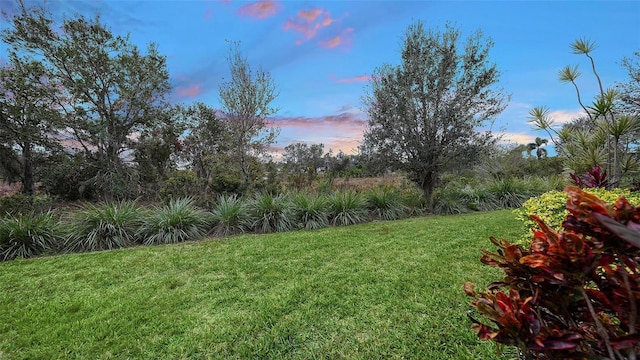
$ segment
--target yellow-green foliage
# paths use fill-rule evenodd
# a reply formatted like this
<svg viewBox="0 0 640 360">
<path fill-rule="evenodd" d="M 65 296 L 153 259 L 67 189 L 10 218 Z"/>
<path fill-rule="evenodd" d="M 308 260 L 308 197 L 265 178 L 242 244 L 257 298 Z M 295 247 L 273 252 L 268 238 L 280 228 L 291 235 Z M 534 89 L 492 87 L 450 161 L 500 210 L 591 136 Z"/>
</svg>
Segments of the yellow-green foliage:
<svg viewBox="0 0 640 360">
<path fill-rule="evenodd" d="M 533 197 L 526 201 L 521 208 L 514 210 L 516 217 L 524 223 L 524 233 L 520 240 L 526 242 L 530 240 L 532 234 L 531 229 L 536 228 L 536 224 L 529 218 L 529 215 L 534 214 L 555 230 L 561 230 L 562 223 L 568 214 L 566 208 L 567 194 L 561 191 L 552 190 L 536 197 Z M 608 203 L 614 203 L 622 194 L 634 206 L 640 205 L 640 192 L 633 192 L 623 189 L 614 189 L 608 190 L 600 188 L 586 188 L 584 191 L 595 195 Z"/>
</svg>

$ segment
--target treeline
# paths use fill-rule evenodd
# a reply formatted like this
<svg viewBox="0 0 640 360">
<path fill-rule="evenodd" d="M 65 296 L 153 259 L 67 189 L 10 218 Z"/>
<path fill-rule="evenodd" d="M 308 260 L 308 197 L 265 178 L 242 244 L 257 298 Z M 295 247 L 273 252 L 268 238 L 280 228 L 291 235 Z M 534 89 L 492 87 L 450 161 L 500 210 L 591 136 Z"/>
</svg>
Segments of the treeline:
<svg viewBox="0 0 640 360">
<path fill-rule="evenodd" d="M 577 98 L 586 115 L 560 127 L 554 124 L 546 107 L 532 109 L 530 122 L 546 132 L 559 156 L 547 158 L 546 139 L 539 138 L 531 144 L 504 146 L 493 132 L 480 130 L 505 109 L 509 96 L 499 85 L 500 72 L 489 56 L 493 43 L 479 31 L 463 40 L 459 30 L 447 24 L 444 30 L 427 29 L 419 21 L 409 27 L 404 36 L 399 65 L 385 64 L 375 70 L 363 101 L 370 120 L 357 154 L 336 153 L 320 144 L 293 143 L 285 148 L 280 159 L 274 159 L 270 150 L 280 131 L 268 121 L 278 110 L 271 105 L 278 95 L 276 84 L 267 71 L 253 69 L 236 42 L 230 42 L 227 57 L 231 77 L 219 85 L 220 110 L 204 103 L 173 104 L 169 101 L 171 89 L 166 59 L 153 42 L 143 50 L 132 44 L 128 37 L 113 34 L 99 17 L 89 18 L 77 15 L 57 24 L 44 7 L 29 8 L 20 0 L 0 37 L 8 52 L 8 63 L 0 68 L 0 175 L 5 183 L 21 182 L 23 193 L 32 197 L 38 185 L 41 192 L 65 200 L 127 200 L 165 201 L 182 197 L 213 198 L 221 194 L 283 193 L 287 190 L 330 186 L 336 177 L 375 177 L 395 172 L 419 187 L 425 208 L 432 211 L 450 189 L 477 188 L 492 180 L 515 183 L 517 179 L 568 176 L 569 172 L 581 174 L 598 165 L 609 172 L 612 186 L 632 185 L 638 166 L 639 53 L 622 61 L 629 74 L 629 81 L 604 90 L 591 55 L 596 44 L 582 39 L 571 45 L 574 52 L 586 56 L 602 91 L 591 103 Z M 574 84 L 581 72 L 570 66 L 560 73 L 560 80 Z"/>
</svg>

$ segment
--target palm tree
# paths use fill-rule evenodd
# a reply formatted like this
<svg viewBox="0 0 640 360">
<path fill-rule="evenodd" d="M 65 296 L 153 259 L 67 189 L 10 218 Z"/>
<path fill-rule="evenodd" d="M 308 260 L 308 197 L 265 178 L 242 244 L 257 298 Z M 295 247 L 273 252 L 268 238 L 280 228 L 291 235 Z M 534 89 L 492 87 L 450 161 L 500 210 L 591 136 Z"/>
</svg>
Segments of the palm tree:
<svg viewBox="0 0 640 360">
<path fill-rule="evenodd" d="M 548 143 L 548 139 L 543 139 L 539 137 L 536 137 L 535 142 L 534 142 L 527 144 L 527 148 L 529 152 L 530 155 L 532 150 L 536 150 L 536 154 L 538 160 L 539 159 L 543 157 L 547 158 L 547 150 L 542 146 Z"/>
</svg>

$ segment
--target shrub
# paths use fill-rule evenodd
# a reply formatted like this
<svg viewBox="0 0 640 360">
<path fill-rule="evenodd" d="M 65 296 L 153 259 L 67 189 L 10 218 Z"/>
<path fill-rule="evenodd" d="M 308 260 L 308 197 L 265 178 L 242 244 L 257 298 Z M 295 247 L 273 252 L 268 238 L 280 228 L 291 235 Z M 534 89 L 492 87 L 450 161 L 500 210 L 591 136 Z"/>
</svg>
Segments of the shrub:
<svg viewBox="0 0 640 360">
<path fill-rule="evenodd" d="M 549 226 L 553 229 L 557 231 L 561 230 L 562 224 L 569 212 L 566 208 L 566 202 L 569 196 L 564 192 L 552 190 L 539 196 L 533 197 L 523 203 L 522 207 L 514 210 L 517 218 L 523 222 L 523 235 L 521 241 L 530 239 L 532 229 L 535 229 L 536 224 L 530 217 L 530 215 L 536 215 Z M 631 203 L 635 205 L 640 205 L 640 193 L 633 193 L 627 190 L 619 189 L 608 190 L 600 188 L 585 188 L 585 192 L 596 195 L 604 201 L 610 202 L 614 202 L 622 195 Z"/>
<path fill-rule="evenodd" d="M 502 280 L 489 285 L 485 292 L 476 292 L 474 284 L 466 283 L 464 287 L 466 294 L 475 299 L 470 303 L 483 317 L 482 322 L 472 317 L 473 327 L 480 339 L 519 347 L 524 359 L 635 359 L 640 347 L 640 264 L 640 207 L 634 207 L 622 196 L 612 207 L 597 197 L 576 187 L 567 187 L 568 198 L 566 207 L 569 212 L 562 231 L 558 232 L 548 226 L 539 217 L 531 216 L 540 229 L 534 233 L 532 242 L 526 249 L 503 239 L 490 239 L 499 249 L 495 254 L 484 250 L 481 260 L 484 264 L 501 268 L 506 275 Z"/>
<path fill-rule="evenodd" d="M 63 153 L 59 153 L 47 158 L 46 166 L 42 167 L 39 173 L 39 179 L 42 184 L 42 189 L 48 193 L 63 200 L 72 201 L 78 200 L 82 198 L 90 198 L 96 195 L 92 190 L 81 184 L 96 175 L 96 168 L 92 166 L 83 153 L 81 152 L 74 155 L 70 155 Z"/>
<path fill-rule="evenodd" d="M 211 211 L 214 225 L 211 233 L 215 236 L 225 236 L 243 232 L 251 227 L 250 216 L 246 204 L 244 203 L 235 195 L 221 195 Z"/>
<path fill-rule="evenodd" d="M 254 230 L 262 233 L 281 232 L 289 231 L 293 228 L 292 217 L 290 207 L 286 196 L 282 195 L 273 195 L 269 193 L 257 195 L 249 203 L 249 210 L 251 217 L 251 226 Z"/>
<path fill-rule="evenodd" d="M 173 199 L 178 199 L 201 195 L 203 188 L 204 188 L 202 180 L 198 178 L 194 172 L 189 170 L 176 170 L 172 172 L 171 176 L 164 181 L 160 190 L 160 195 L 162 200 L 167 202 Z"/>
<path fill-rule="evenodd" d="M 183 198 L 181 199 L 171 200 L 168 204 L 160 208 L 154 210 L 145 217 L 139 231 L 139 237 L 144 245 L 158 244 L 169 244 L 198 239 L 206 235 L 208 230 L 209 222 L 209 214 L 194 205 L 194 200 L 190 198 Z"/>
<path fill-rule="evenodd" d="M 43 214 L 32 214 L 13 216 L 0 219 L 0 255 L 2 260 L 10 260 L 18 258 L 28 258 L 55 250 L 59 242 L 62 238 L 57 218 L 52 213 L 48 212 Z"/>
<path fill-rule="evenodd" d="M 135 243 L 143 215 L 143 209 L 131 201 L 123 201 L 119 202 L 108 202 L 100 204 L 86 204 L 72 214 L 67 227 L 68 234 L 65 246 L 69 251 L 90 251 L 103 250 L 126 247 Z"/>
<path fill-rule="evenodd" d="M 366 211 L 366 204 L 362 196 L 354 191 L 348 191 L 338 192 L 329 197 L 330 217 L 330 223 L 334 225 L 350 225 L 364 222 L 367 220 Z"/>
<path fill-rule="evenodd" d="M 523 203 L 532 196 L 532 192 L 525 181 L 514 178 L 503 179 L 495 180 L 487 184 L 487 188 L 493 195 L 500 208 L 516 208 L 522 206 Z"/>
<path fill-rule="evenodd" d="M 433 203 L 433 211 L 435 214 L 446 215 L 451 215 L 469 212 L 462 194 L 456 187 L 445 187 L 443 188 L 439 188 L 434 192 Z"/>
<path fill-rule="evenodd" d="M 29 196 L 29 195 L 19 193 L 8 196 L 0 197 L 0 216 L 11 215 L 22 215 L 29 214 L 33 212 L 39 213 L 42 212 L 46 212 L 51 209 L 54 201 L 51 197 L 44 195 Z"/>
<path fill-rule="evenodd" d="M 308 229 L 309 230 L 322 228 L 328 226 L 328 219 L 329 215 L 328 202 L 325 196 L 318 195 L 314 195 L 303 193 L 298 193 L 291 196 L 292 214 L 293 222 L 300 228 Z"/>
<path fill-rule="evenodd" d="M 460 190 L 460 194 L 466 205 L 470 210 L 479 211 L 490 211 L 499 209 L 499 205 L 493 193 L 483 186 L 479 186 L 473 187 L 467 185 Z"/>
<path fill-rule="evenodd" d="M 576 173 L 571 173 L 570 176 L 574 184 L 582 188 L 607 188 L 609 185 L 609 181 L 607 177 L 607 172 L 597 165 L 590 170 L 585 174 L 581 175 L 574 174 Z"/>
<path fill-rule="evenodd" d="M 386 220 L 394 220 L 402 218 L 406 216 L 406 210 L 402 202 L 401 194 L 396 190 L 388 186 L 383 186 L 374 188 L 366 193 L 366 200 L 367 206 L 371 214 L 374 218 Z"/>
</svg>

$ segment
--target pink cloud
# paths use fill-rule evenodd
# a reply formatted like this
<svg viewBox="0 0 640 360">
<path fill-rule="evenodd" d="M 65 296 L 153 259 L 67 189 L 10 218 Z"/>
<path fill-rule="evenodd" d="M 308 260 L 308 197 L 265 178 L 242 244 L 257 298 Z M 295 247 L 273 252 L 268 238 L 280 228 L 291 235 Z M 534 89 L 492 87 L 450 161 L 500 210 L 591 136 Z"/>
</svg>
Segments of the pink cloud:
<svg viewBox="0 0 640 360">
<path fill-rule="evenodd" d="M 261 19 L 263 19 L 276 14 L 280 9 L 280 5 L 276 2 L 272 0 L 262 0 L 257 2 L 245 4 L 238 9 L 238 14 L 245 16 Z"/>
<path fill-rule="evenodd" d="M 204 17 L 205 21 L 209 21 L 212 15 L 212 11 L 211 9 L 207 9 L 205 12 Z"/>
<path fill-rule="evenodd" d="M 338 20 L 339 19 L 332 19 L 327 11 L 324 15 L 324 17 L 321 23 L 323 27 L 327 27 Z"/>
<path fill-rule="evenodd" d="M 280 127 L 283 132 L 287 131 L 294 134 L 297 142 L 322 143 L 325 145 L 325 149 L 333 149 L 335 153 L 340 150 L 349 153 L 356 149 L 361 142 L 363 134 L 367 121 L 362 118 L 362 114 L 357 114 L 345 112 L 338 115 L 331 115 L 327 116 L 310 118 L 306 117 L 281 117 L 272 119 L 273 125 Z"/>
<path fill-rule="evenodd" d="M 314 8 L 316 9 L 308 10 L 300 10 L 297 15 L 297 17 L 304 20 L 308 23 L 313 23 L 317 17 L 321 15 L 323 11 L 323 10 L 319 8 Z"/>
<path fill-rule="evenodd" d="M 351 35 L 353 32 L 353 28 L 348 28 L 343 31 L 341 35 L 337 36 L 326 41 L 320 41 L 320 45 L 326 48 L 331 49 L 335 48 L 339 46 L 347 46 L 347 47 L 351 45 Z"/>
<path fill-rule="evenodd" d="M 290 30 L 299 33 L 303 36 L 296 41 L 296 45 L 300 45 L 304 42 L 309 40 L 315 37 L 320 29 L 327 27 L 340 19 L 331 18 L 329 11 L 319 8 L 315 8 L 310 10 L 301 10 L 297 13 L 296 17 L 288 19 L 283 26 L 283 30 L 287 31 Z"/>
<path fill-rule="evenodd" d="M 365 125 L 367 121 L 363 119 L 357 114 L 346 112 L 336 115 L 331 115 L 320 117 L 275 117 L 271 120 L 275 125 L 283 127 L 296 127 L 315 128 L 339 126 L 350 128 L 359 128 Z"/>
<path fill-rule="evenodd" d="M 177 87 L 176 90 L 176 96 L 180 98 L 187 97 L 194 97 L 198 95 L 202 92 L 200 84 L 194 84 L 188 87 Z"/>
<path fill-rule="evenodd" d="M 371 80 L 371 76 L 369 75 L 364 74 L 352 77 L 345 78 L 341 78 L 335 79 L 335 75 L 331 74 L 330 77 L 333 78 L 336 83 L 349 83 L 366 82 Z"/>
</svg>

